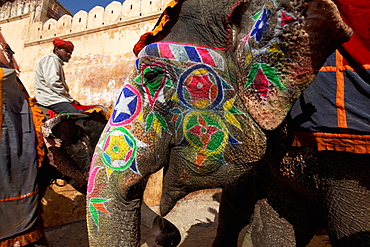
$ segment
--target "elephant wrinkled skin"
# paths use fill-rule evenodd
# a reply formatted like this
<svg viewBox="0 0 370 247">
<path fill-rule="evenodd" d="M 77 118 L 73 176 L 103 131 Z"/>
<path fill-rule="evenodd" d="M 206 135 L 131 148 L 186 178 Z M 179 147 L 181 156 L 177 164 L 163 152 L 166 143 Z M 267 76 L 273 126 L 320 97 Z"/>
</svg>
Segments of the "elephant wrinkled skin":
<svg viewBox="0 0 370 247">
<path fill-rule="evenodd" d="M 43 191 L 50 184 L 51 180 L 59 179 L 63 179 L 80 192 L 86 196 L 87 190 L 87 182 L 88 173 L 94 149 L 103 130 L 107 122 L 106 115 L 99 111 L 90 113 L 62 113 L 53 118 L 46 121 L 41 128 L 48 152 L 48 158 L 40 169 L 38 178 L 40 185 Z M 159 216 L 154 212 L 143 202 L 141 209 L 141 224 L 154 232 L 156 237 L 155 241 L 162 246 L 176 245 L 180 242 L 181 238 L 179 231 L 171 222 Z"/>
<path fill-rule="evenodd" d="M 266 0 L 262 1 L 208 1 L 191 0 L 187 1 L 171 1 L 154 30 L 143 35 L 133 50 L 138 56 L 135 68 L 126 80 L 116 103 L 113 113 L 98 142 L 93 158 L 87 191 L 87 216 L 90 246 L 138 246 L 140 233 L 139 223 L 143 192 L 149 176 L 164 167 L 163 190 L 161 201 L 161 215 L 165 215 L 173 208 L 177 201 L 193 191 L 209 188 L 231 189 L 244 181 L 250 184 L 257 169 L 262 169 L 270 156 L 277 159 L 284 156 L 284 140 L 288 140 L 288 134 L 280 127 L 295 100 L 312 81 L 327 57 L 341 44 L 349 39 L 351 31 L 343 22 L 335 5 L 330 0 L 320 1 L 311 0 L 291 1 Z M 228 236 L 223 235 L 221 227 L 215 246 L 235 246 L 234 239 L 238 232 L 227 232 Z M 247 200 L 246 214 L 252 214 L 256 196 L 251 186 L 243 195 Z M 249 216 L 245 216 L 235 228 L 246 225 Z"/>
</svg>

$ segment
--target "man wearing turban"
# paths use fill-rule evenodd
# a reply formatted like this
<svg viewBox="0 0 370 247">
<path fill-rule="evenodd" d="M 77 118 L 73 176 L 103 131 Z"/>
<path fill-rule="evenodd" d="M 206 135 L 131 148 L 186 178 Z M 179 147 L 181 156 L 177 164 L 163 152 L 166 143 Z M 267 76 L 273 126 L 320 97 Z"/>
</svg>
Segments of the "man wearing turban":
<svg viewBox="0 0 370 247">
<path fill-rule="evenodd" d="M 74 100 L 69 93 L 69 88 L 65 80 L 65 76 L 63 68 L 64 63 L 70 60 L 74 47 L 72 42 L 63 40 L 56 37 L 53 42 L 54 46 L 53 53 L 43 56 L 38 63 L 34 75 L 34 83 L 36 91 L 35 97 L 38 105 L 53 111 L 57 114 L 62 112 L 75 113 L 80 112 L 73 107 L 72 103 L 80 105 L 78 101 Z"/>
</svg>

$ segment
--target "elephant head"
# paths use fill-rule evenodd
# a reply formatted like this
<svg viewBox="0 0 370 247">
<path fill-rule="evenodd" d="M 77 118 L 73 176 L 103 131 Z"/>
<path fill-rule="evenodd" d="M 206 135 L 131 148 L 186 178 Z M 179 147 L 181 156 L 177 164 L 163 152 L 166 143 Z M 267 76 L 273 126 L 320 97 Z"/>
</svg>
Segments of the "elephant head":
<svg viewBox="0 0 370 247">
<path fill-rule="evenodd" d="M 104 128 L 107 122 L 107 114 L 100 109 L 87 113 L 72 113 L 68 114 L 64 113 L 60 114 L 55 117 L 48 120 L 41 126 L 42 133 L 47 147 L 47 153 L 48 159 L 45 159 L 45 163 L 39 170 L 39 183 L 42 191 L 50 184 L 51 180 L 59 179 L 63 179 L 80 192 L 86 195 L 87 189 L 88 172 L 95 147 Z M 179 243 L 181 239 L 178 229 L 170 222 L 159 216 L 144 203 L 141 208 L 141 224 L 153 231 L 156 237 L 155 241 L 159 244 L 165 246 L 169 243 Z"/>
<path fill-rule="evenodd" d="M 53 179 L 62 178 L 72 185 L 75 189 L 86 195 L 88 171 L 94 149 L 97 143 L 107 121 L 106 113 L 97 112 L 84 114 L 80 113 L 73 113 L 69 114 L 63 113 L 46 121 L 41 127 L 41 131 L 46 145 L 48 158 L 44 161 L 52 166 L 45 164 L 40 171 L 43 175 L 41 177 L 46 185 Z"/>
<path fill-rule="evenodd" d="M 276 129 L 283 121 L 294 101 L 311 82 L 328 55 L 339 45 L 349 39 L 351 32 L 341 19 L 335 5 L 329 0 L 300 0 L 296 1 L 280 0 L 248 1 L 179 1 L 171 2 L 163 13 L 154 30 L 143 35 L 133 50 L 137 55 L 136 67 L 125 81 L 110 119 L 104 130 L 95 150 L 90 171 L 87 194 L 89 239 L 91 246 L 139 246 L 139 236 L 140 208 L 147 179 L 153 173 L 164 168 L 161 214 L 166 215 L 181 198 L 194 191 L 209 188 L 220 188 L 234 183 L 243 176 L 247 176 L 266 153 L 267 143 L 267 132 Z"/>
</svg>

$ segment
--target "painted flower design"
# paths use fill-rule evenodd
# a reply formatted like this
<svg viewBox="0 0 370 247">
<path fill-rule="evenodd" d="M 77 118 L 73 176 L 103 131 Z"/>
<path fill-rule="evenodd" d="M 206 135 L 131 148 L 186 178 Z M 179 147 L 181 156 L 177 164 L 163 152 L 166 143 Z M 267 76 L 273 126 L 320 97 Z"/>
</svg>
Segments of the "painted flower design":
<svg viewBox="0 0 370 247">
<path fill-rule="evenodd" d="M 215 99 L 217 95 L 218 91 L 217 85 L 211 81 L 211 78 L 207 72 L 203 69 L 193 72 L 187 79 L 184 84 L 185 87 L 190 96 L 190 100 L 191 100 L 193 105 L 197 108 L 204 108 L 210 105 Z"/>
<path fill-rule="evenodd" d="M 216 116 L 215 114 L 207 112 L 193 112 L 186 116 L 184 127 L 185 128 L 184 132 L 186 138 L 192 146 L 196 147 L 200 151 L 208 155 L 219 153 L 223 149 L 227 142 L 228 135 L 225 127 L 221 119 Z"/>
<path fill-rule="evenodd" d="M 259 63 L 255 63 L 251 68 L 248 75 L 247 80 L 245 87 L 246 88 L 248 88 L 252 84 L 254 88 L 257 93 L 265 99 L 267 98 L 269 91 L 270 85 L 271 83 L 281 89 L 286 89 L 286 87 L 281 83 L 279 78 L 274 68 L 271 66 L 267 64 Z"/>
<path fill-rule="evenodd" d="M 117 170 L 121 171 L 125 170 L 129 167 L 136 163 L 135 159 L 137 148 L 136 139 L 124 128 L 116 128 L 108 133 L 103 145 L 103 149 L 104 151 L 102 155 L 102 160 L 105 165 L 109 168 L 113 170 Z"/>
</svg>

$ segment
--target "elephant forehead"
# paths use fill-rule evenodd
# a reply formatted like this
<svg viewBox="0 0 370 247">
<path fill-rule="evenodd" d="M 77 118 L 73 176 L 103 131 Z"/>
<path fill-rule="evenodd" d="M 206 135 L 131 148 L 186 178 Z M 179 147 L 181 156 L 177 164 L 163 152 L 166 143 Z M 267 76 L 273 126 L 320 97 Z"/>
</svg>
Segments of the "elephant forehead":
<svg viewBox="0 0 370 247">
<path fill-rule="evenodd" d="M 153 43 L 148 45 L 139 53 L 138 58 L 148 57 L 165 59 L 187 63 L 199 63 L 206 64 L 210 66 L 218 69 L 223 70 L 225 65 L 224 59 L 220 52 L 224 49 L 220 48 L 212 47 L 206 47 L 187 44 L 169 43 Z"/>
</svg>

